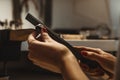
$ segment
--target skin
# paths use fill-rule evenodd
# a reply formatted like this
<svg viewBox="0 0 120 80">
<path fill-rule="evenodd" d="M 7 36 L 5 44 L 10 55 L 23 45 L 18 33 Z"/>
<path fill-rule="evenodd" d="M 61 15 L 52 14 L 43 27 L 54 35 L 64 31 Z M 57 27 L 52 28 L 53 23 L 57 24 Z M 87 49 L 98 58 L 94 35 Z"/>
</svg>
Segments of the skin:
<svg viewBox="0 0 120 80">
<path fill-rule="evenodd" d="M 105 52 L 102 50 L 98 48 L 94 48 L 82 46 L 76 46 L 75 48 L 80 51 L 81 51 L 81 53 L 84 57 L 89 59 L 92 60 L 93 60 L 99 63 L 100 65 L 104 70 L 104 72 L 108 72 L 105 74 L 107 74 L 111 77 L 109 78 L 113 78 L 114 74 L 115 65 L 116 61 L 116 57 L 109 53 Z M 98 72 L 95 72 L 93 76 L 98 76 L 101 74 L 98 74 L 102 72 L 100 71 L 96 71 Z M 84 69 L 84 67 L 80 66 L 85 70 L 83 71 L 87 70 L 85 71 L 89 73 L 91 71 L 89 70 Z M 84 65 L 86 64 L 82 64 L 80 65 Z"/>
<path fill-rule="evenodd" d="M 97 48 L 93 48 L 81 46 L 75 46 L 75 47 L 84 57 L 95 61 L 99 63 L 103 69 L 100 69 L 94 70 L 94 72 L 88 68 L 88 66 L 84 64 L 77 60 L 70 50 L 65 46 L 55 41 L 47 34 L 47 30 L 43 28 L 42 30 L 41 28 L 41 38 L 40 36 L 37 40 L 36 37 L 36 33 L 34 32 L 31 34 L 30 34 L 28 38 L 29 50 L 28 58 L 36 65 L 43 68 L 54 72 L 61 73 L 62 77 L 63 75 L 64 80 L 89 80 L 85 73 L 90 73 L 88 74 L 92 76 L 96 76 L 100 75 L 101 77 L 101 72 L 103 73 L 107 72 L 107 74 L 111 77 L 108 79 L 112 79 L 114 75 L 114 65 L 116 61 L 116 57 L 115 57 L 109 53 L 105 52 L 102 50 Z M 103 70 L 104 68 L 104 72 Z"/>
<path fill-rule="evenodd" d="M 88 80 L 87 76 L 86 76 L 82 70 L 82 68 L 80 68 L 78 61 L 69 49 L 65 46 L 57 42 L 50 38 L 45 29 L 43 28 L 41 31 L 41 37 L 38 39 L 34 38 L 36 37 L 36 33 L 34 32 L 28 37 L 29 51 L 28 57 L 30 61 L 31 60 L 35 65 L 39 65 L 38 66 L 46 69 L 52 71 L 61 73 L 62 77 L 63 75 L 64 80 Z"/>
</svg>

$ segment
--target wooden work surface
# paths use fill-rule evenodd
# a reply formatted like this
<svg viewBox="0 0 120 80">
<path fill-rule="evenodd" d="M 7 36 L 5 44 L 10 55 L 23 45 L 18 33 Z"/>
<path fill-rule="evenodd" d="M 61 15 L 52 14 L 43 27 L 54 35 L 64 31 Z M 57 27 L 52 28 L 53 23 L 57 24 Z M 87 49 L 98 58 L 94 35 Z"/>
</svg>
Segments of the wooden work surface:
<svg viewBox="0 0 120 80">
<path fill-rule="evenodd" d="M 23 41 L 27 40 L 29 34 L 33 32 L 35 30 L 33 29 L 22 29 L 20 30 L 11 30 L 10 33 L 10 40 L 17 41 Z"/>
</svg>

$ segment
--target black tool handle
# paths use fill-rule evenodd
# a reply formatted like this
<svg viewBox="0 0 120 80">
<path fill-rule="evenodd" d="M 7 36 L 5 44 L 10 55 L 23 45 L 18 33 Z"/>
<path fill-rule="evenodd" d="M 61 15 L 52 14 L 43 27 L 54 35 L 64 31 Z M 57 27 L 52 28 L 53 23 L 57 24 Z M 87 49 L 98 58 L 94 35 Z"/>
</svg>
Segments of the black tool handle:
<svg viewBox="0 0 120 80">
<path fill-rule="evenodd" d="M 71 51 L 77 59 L 78 59 L 82 62 L 88 65 L 89 67 L 89 68 L 93 69 L 101 66 L 96 62 L 95 61 L 84 58 L 80 53 L 80 52 L 75 49 L 74 48 L 73 46 L 68 43 L 68 42 L 61 38 L 54 32 L 49 28 L 44 25 L 44 23 L 39 20 L 38 20 L 29 13 L 28 13 L 26 17 L 26 19 L 36 27 L 38 27 L 36 28 L 40 30 L 41 27 L 38 25 L 42 25 L 41 24 L 46 28 L 48 33 L 50 37 L 53 37 L 51 38 L 58 42 L 64 45 L 70 49 L 68 50 L 72 50 Z"/>
</svg>

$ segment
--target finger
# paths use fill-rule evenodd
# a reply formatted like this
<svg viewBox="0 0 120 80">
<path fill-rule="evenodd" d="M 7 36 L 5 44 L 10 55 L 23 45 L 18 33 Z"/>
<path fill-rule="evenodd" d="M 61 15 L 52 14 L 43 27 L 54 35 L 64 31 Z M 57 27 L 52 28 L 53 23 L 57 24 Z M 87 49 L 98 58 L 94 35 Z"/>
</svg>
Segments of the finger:
<svg viewBox="0 0 120 80">
<path fill-rule="evenodd" d="M 33 40 L 35 40 L 36 31 L 35 33 L 35 31 L 33 32 L 28 36 L 28 40 L 26 41 L 31 42 Z"/>
<path fill-rule="evenodd" d="M 105 74 L 104 70 L 99 67 L 92 70 L 89 70 L 88 74 L 89 72 L 89 75 L 96 77 L 99 77 L 104 75 Z"/>
<path fill-rule="evenodd" d="M 88 51 L 81 51 L 81 53 L 85 58 L 96 61 L 98 62 L 102 60 L 103 58 L 101 55 L 94 52 Z"/>
<path fill-rule="evenodd" d="M 90 51 L 98 53 L 98 54 L 105 53 L 104 51 L 103 51 L 99 48 L 95 48 L 82 46 L 74 46 L 76 49 L 82 51 L 83 50 Z"/>
<path fill-rule="evenodd" d="M 98 48 L 87 47 L 83 46 L 75 46 L 75 48 L 82 50 L 93 51 L 98 52 Z"/>
<path fill-rule="evenodd" d="M 89 66 L 83 63 L 80 63 L 80 65 L 83 71 L 89 75 L 93 77 L 99 77 L 104 75 L 104 71 L 100 68 L 98 68 L 90 69 Z"/>
<path fill-rule="evenodd" d="M 36 39 L 36 34 L 37 34 L 35 30 L 34 32 L 33 32 L 29 35 L 27 40 L 28 44 L 32 42 L 36 41 L 40 42 L 41 40 Z"/>
<path fill-rule="evenodd" d="M 45 46 L 46 46 L 45 42 L 42 42 L 38 40 L 36 40 L 35 35 L 36 33 L 34 31 L 33 33 L 29 35 L 28 40 L 28 46 L 29 50 L 34 50 L 35 49 L 36 51 L 36 48 L 40 48 L 40 49 Z"/>
<path fill-rule="evenodd" d="M 52 39 L 47 32 L 47 29 L 46 28 L 42 28 L 41 31 L 42 40 L 45 42 L 48 42 L 52 40 Z"/>
</svg>

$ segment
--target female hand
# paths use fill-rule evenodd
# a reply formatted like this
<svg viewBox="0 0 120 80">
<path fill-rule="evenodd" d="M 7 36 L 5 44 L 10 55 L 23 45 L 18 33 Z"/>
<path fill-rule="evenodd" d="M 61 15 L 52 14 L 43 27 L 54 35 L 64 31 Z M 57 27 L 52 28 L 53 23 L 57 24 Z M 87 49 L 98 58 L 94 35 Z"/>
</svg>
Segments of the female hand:
<svg viewBox="0 0 120 80">
<path fill-rule="evenodd" d="M 54 72 L 58 72 L 61 73 L 65 80 L 88 80 L 87 76 L 84 73 L 79 65 L 78 61 L 77 60 L 71 51 L 65 46 L 57 42 L 50 37 L 47 32 L 46 29 L 42 28 L 41 31 L 41 37 L 38 39 L 34 38 L 36 37 L 36 33 L 34 31 L 28 38 L 29 52 L 28 57 L 32 62 L 40 67 L 41 67 Z M 79 76 L 80 75 L 82 76 Z"/>
<path fill-rule="evenodd" d="M 92 60 L 93 60 L 99 63 L 102 68 L 106 71 L 110 73 L 107 74 L 111 73 L 110 74 L 114 75 L 114 71 L 116 59 L 117 58 L 109 53 L 105 52 L 102 50 L 98 48 L 94 48 L 81 46 L 76 46 L 75 48 L 80 51 L 81 51 L 81 53 L 84 57 L 89 59 Z M 85 70 L 87 70 L 87 72 L 91 71 L 91 70 L 84 69 L 85 66 L 87 67 L 88 66 L 84 64 L 83 63 L 84 67 L 81 67 Z M 99 71 L 97 72 L 96 72 L 95 76 L 97 73 L 98 75 L 100 71 Z"/>
<path fill-rule="evenodd" d="M 73 56 L 72 54 L 68 54 L 69 50 L 63 45 L 55 41 L 50 37 L 49 36 L 46 31 L 47 30 L 43 28 L 42 30 L 41 28 L 41 37 L 38 39 L 34 38 L 36 37 L 36 32 L 34 32 L 30 35 L 29 36 L 28 38 L 29 50 L 28 58 L 35 64 L 43 68 L 56 72 L 60 72 L 59 68 L 57 67 L 59 67 L 59 63 L 61 63 L 60 60 L 62 60 L 65 56 L 69 55 Z"/>
</svg>

